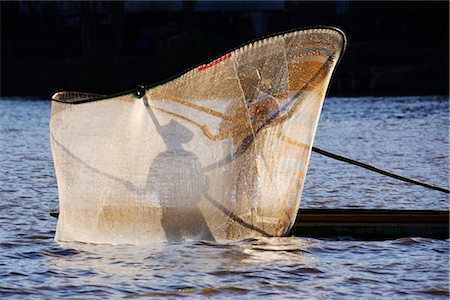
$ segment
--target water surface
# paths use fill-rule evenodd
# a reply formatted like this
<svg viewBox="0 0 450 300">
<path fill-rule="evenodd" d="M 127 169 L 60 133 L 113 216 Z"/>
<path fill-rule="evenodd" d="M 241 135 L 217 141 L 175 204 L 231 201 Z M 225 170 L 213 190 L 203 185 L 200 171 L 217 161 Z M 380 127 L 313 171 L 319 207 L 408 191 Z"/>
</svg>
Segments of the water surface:
<svg viewBox="0 0 450 300">
<path fill-rule="evenodd" d="M 449 241 L 411 237 L 387 241 L 367 241 L 306 239 L 298 237 L 253 239 L 220 244 L 197 241 L 157 244 L 146 247 L 98 245 L 75 243 L 56 243 L 53 239 L 56 220 L 49 216 L 49 212 L 57 209 L 57 191 L 49 143 L 49 130 L 50 102 L 8 98 L 0 101 L 0 298 L 27 299 L 83 298 L 237 298 L 252 299 L 263 296 L 270 298 L 294 299 L 355 298 L 371 299 L 402 298 L 449 298 Z M 326 100 L 315 143 L 318 147 L 352 157 L 401 174 L 448 187 L 448 97 L 417 97 L 367 98 L 332 98 Z M 448 195 L 396 181 L 313 153 L 311 160 L 301 206 L 307 208 L 356 208 L 427 209 L 449 209 Z"/>
</svg>

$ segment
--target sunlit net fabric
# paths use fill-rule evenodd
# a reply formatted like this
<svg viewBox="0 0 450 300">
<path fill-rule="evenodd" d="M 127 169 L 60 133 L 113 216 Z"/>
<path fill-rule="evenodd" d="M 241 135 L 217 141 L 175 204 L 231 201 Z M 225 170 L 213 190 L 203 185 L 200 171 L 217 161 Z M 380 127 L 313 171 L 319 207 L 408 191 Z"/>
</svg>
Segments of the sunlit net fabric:
<svg viewBox="0 0 450 300">
<path fill-rule="evenodd" d="M 58 185 L 60 213 L 55 240 L 114 244 L 121 243 L 138 244 L 189 239 L 230 240 L 261 236 L 282 236 L 288 233 L 295 220 L 300 201 L 312 145 L 323 101 L 333 69 L 344 48 L 345 38 L 342 32 L 329 28 L 298 31 L 264 39 L 245 46 L 190 71 L 170 82 L 148 89 L 140 95 L 133 93 L 115 97 L 97 99 L 97 95 L 66 92 L 57 93 L 53 97 L 50 127 L 52 149 Z"/>
</svg>

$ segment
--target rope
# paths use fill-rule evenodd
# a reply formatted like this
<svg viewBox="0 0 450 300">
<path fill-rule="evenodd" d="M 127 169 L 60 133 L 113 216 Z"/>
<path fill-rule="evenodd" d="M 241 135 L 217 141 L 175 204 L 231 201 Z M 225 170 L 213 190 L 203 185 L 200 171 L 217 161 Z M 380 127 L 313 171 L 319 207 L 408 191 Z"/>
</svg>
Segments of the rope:
<svg viewBox="0 0 450 300">
<path fill-rule="evenodd" d="M 316 147 L 313 147 L 312 150 L 313 151 L 320 154 L 334 159 L 352 164 L 369 170 L 386 176 L 400 180 L 406 182 L 417 185 L 436 190 L 448 194 L 450 190 L 435 185 L 404 177 L 378 168 L 358 161 L 326 151 Z"/>
</svg>

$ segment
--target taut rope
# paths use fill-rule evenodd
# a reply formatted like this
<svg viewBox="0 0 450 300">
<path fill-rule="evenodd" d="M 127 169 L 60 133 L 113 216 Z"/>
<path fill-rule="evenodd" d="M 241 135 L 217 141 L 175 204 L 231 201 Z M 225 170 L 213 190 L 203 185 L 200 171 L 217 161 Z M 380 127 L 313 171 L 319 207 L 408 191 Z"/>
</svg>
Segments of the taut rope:
<svg viewBox="0 0 450 300">
<path fill-rule="evenodd" d="M 313 151 L 322 155 L 341 161 L 355 165 L 377 173 L 393 178 L 406 182 L 417 185 L 443 192 L 448 194 L 450 190 L 435 185 L 423 182 L 409 178 L 398 175 L 378 168 L 346 157 L 329 152 L 313 146 L 312 151 Z"/>
</svg>

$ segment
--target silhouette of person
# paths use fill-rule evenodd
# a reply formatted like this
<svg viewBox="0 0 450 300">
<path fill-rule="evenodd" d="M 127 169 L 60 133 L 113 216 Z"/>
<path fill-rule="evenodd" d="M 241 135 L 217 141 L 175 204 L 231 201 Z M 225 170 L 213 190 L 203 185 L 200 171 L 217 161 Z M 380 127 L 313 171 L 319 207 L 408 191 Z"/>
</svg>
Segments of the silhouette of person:
<svg viewBox="0 0 450 300">
<path fill-rule="evenodd" d="M 201 171 L 201 166 L 198 158 L 195 154 L 184 149 L 182 145 L 191 141 L 193 137 L 193 133 L 188 129 L 173 119 L 167 124 L 161 126 L 149 106 L 148 110 L 150 115 L 156 126 L 157 131 L 162 138 L 166 146 L 166 151 L 158 154 L 153 161 L 148 174 L 146 190 L 151 191 L 158 197 L 162 212 L 161 224 L 168 241 L 178 241 L 186 239 L 197 239 L 214 240 L 206 222 L 198 206 L 198 202 L 200 201 L 203 194 L 207 192 L 208 187 L 207 178 Z"/>
</svg>

